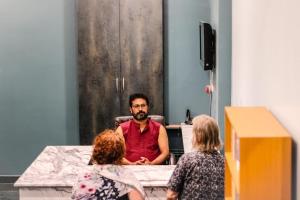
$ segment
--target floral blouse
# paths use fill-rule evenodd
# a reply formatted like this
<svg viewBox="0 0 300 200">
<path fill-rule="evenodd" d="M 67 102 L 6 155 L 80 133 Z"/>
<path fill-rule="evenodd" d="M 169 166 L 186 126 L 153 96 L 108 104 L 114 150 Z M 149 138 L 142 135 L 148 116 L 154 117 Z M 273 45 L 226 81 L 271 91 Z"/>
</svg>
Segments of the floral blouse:
<svg viewBox="0 0 300 200">
<path fill-rule="evenodd" d="M 93 167 L 88 169 L 82 173 L 78 174 L 77 180 L 73 187 L 72 196 L 71 198 L 77 200 L 114 200 L 124 198 L 131 190 L 136 189 L 144 196 L 144 192 L 142 187 L 138 181 L 130 171 L 121 166 L 117 165 L 94 165 Z"/>
<path fill-rule="evenodd" d="M 224 156 L 217 151 L 210 153 L 205 153 L 197 151 L 198 152 L 193 152 L 182 155 L 178 162 L 176 167 L 170 179 L 168 184 L 168 188 L 174 191 L 179 193 L 179 199 L 194 200 L 219 200 L 224 199 Z"/>
</svg>

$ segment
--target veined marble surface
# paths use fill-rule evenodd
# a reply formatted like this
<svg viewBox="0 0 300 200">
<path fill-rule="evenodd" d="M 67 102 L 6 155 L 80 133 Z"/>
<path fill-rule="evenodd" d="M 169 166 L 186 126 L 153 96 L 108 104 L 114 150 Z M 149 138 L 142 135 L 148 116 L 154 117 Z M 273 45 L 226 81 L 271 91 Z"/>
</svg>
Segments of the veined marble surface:
<svg viewBox="0 0 300 200">
<path fill-rule="evenodd" d="M 72 187 L 77 177 L 77 173 L 81 171 L 85 168 L 92 167 L 88 165 L 92 150 L 92 146 L 47 146 L 42 152 L 26 170 L 13 186 L 22 188 L 43 187 L 61 187 L 65 188 Z M 144 187 L 166 187 L 168 181 L 176 165 L 128 165 L 127 168 L 131 169 L 134 174 Z"/>
</svg>

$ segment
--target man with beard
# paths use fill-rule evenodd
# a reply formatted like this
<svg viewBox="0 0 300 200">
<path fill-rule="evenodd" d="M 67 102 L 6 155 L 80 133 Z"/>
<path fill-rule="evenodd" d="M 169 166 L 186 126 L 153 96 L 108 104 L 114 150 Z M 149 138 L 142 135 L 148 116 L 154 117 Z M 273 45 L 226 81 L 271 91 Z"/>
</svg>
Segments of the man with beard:
<svg viewBox="0 0 300 200">
<path fill-rule="evenodd" d="M 135 164 L 139 165 L 148 164 L 154 165 L 157 164 L 161 164 L 165 161 L 169 154 L 168 138 L 167 136 L 166 129 L 159 123 L 155 121 L 148 117 L 149 103 L 148 97 L 143 94 L 136 93 L 129 96 L 129 101 L 130 111 L 133 117 L 133 119 L 123 123 L 117 128 L 116 132 L 124 136 L 125 141 L 126 145 L 126 151 L 125 156 L 123 159 L 123 164 Z"/>
</svg>

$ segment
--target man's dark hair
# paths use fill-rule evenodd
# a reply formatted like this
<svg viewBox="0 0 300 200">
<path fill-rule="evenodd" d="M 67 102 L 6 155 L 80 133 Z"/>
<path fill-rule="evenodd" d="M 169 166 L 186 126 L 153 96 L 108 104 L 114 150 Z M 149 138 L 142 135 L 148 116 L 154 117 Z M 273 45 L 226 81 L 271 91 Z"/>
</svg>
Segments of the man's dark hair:
<svg viewBox="0 0 300 200">
<path fill-rule="evenodd" d="M 131 94 L 129 97 L 129 106 L 132 107 L 132 102 L 136 99 L 140 98 L 145 100 L 148 106 L 149 104 L 149 100 L 147 96 L 141 93 L 134 93 L 136 94 Z"/>
</svg>

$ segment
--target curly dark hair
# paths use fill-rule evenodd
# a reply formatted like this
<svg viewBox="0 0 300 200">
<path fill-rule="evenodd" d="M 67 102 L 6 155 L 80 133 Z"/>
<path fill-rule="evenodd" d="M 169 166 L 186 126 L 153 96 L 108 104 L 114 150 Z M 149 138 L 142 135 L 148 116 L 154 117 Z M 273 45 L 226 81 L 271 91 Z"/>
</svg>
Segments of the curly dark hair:
<svg viewBox="0 0 300 200">
<path fill-rule="evenodd" d="M 149 101 L 148 97 L 144 94 L 140 93 L 133 93 L 135 94 L 131 94 L 129 97 L 129 106 L 132 107 L 132 102 L 136 99 L 141 98 L 139 99 L 144 99 L 146 101 L 147 105 L 149 105 Z"/>
<path fill-rule="evenodd" d="M 93 144 L 93 149 L 92 158 L 93 162 L 97 163 L 98 164 L 121 164 L 122 158 L 124 157 L 125 151 L 125 144 L 124 140 L 119 134 L 112 130 L 108 129 L 106 129 L 95 137 Z"/>
</svg>

